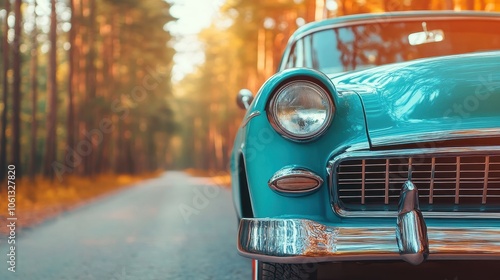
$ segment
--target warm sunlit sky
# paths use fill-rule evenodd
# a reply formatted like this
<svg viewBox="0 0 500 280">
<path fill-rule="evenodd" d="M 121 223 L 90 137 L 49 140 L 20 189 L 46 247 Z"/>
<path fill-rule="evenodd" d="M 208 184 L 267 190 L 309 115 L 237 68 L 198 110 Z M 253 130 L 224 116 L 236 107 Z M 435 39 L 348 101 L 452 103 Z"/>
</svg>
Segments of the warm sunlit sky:
<svg viewBox="0 0 500 280">
<path fill-rule="evenodd" d="M 203 47 L 197 39 L 197 34 L 204 28 L 209 26 L 213 18 L 217 15 L 220 6 L 225 0 L 167 0 L 173 4 L 170 12 L 174 17 L 178 18 L 177 22 L 168 24 L 166 28 L 172 32 L 176 39 L 173 45 L 176 51 L 174 58 L 174 66 L 172 76 L 173 82 L 178 82 L 187 74 L 193 71 L 197 65 L 204 61 Z"/>
</svg>

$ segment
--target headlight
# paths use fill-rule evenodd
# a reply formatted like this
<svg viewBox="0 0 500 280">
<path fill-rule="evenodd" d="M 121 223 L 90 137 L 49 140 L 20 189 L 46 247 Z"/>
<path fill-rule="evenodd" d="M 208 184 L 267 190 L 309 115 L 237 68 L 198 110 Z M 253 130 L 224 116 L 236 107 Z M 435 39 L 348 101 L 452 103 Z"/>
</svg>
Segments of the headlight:
<svg viewBox="0 0 500 280">
<path fill-rule="evenodd" d="M 328 128 L 334 113 L 334 106 L 330 96 L 322 87 L 315 83 L 304 80 L 298 80 L 290 82 L 279 88 L 270 101 L 268 109 L 268 118 L 274 128 L 285 137 L 297 141 L 309 140 L 319 136 Z"/>
</svg>

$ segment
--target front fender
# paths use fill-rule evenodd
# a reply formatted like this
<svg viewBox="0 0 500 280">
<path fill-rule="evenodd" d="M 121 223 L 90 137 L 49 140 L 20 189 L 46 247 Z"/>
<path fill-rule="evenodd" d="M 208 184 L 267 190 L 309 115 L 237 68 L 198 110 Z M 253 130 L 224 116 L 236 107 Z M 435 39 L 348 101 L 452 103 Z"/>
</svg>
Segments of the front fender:
<svg viewBox="0 0 500 280">
<path fill-rule="evenodd" d="M 264 84 L 248 112 L 247 117 L 257 110 L 260 114 L 251 118 L 245 126 L 241 128 L 236 139 L 233 160 L 237 159 L 239 154 L 243 156 L 245 163 L 247 179 L 254 217 L 259 218 L 285 216 L 304 217 L 319 220 L 339 220 L 331 209 L 326 168 L 328 161 L 334 153 L 338 153 L 355 145 L 367 146 L 368 142 L 362 104 L 358 95 L 351 91 L 338 92 L 328 78 L 319 72 L 308 69 L 290 69 L 277 74 Z M 298 78 L 310 78 L 322 83 L 332 95 L 336 108 L 332 123 L 324 135 L 312 141 L 306 142 L 295 142 L 284 138 L 274 130 L 268 120 L 265 110 L 268 99 L 279 86 L 288 80 Z M 286 166 L 292 166 L 305 167 L 323 178 L 324 183 L 316 192 L 303 196 L 287 196 L 272 190 L 268 185 L 268 180 L 279 170 Z"/>
</svg>

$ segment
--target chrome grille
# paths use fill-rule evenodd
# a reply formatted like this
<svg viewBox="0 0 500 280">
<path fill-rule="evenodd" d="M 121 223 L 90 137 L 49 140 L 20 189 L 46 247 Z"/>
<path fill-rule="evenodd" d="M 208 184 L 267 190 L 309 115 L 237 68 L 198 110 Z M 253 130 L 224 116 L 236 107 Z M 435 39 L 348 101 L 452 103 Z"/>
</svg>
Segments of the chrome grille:
<svg viewBox="0 0 500 280">
<path fill-rule="evenodd" d="M 464 155 L 460 152 L 460 155 L 436 155 L 430 154 L 422 155 L 400 156 L 391 155 L 387 157 L 381 156 L 374 158 L 367 157 L 361 158 L 346 158 L 339 161 L 335 166 L 336 196 L 338 206 L 344 210 L 351 211 L 396 211 L 402 185 L 410 177 L 419 190 L 420 206 L 423 211 L 450 212 L 461 211 L 473 212 L 477 211 L 488 212 L 500 212 L 500 155 Z"/>
</svg>

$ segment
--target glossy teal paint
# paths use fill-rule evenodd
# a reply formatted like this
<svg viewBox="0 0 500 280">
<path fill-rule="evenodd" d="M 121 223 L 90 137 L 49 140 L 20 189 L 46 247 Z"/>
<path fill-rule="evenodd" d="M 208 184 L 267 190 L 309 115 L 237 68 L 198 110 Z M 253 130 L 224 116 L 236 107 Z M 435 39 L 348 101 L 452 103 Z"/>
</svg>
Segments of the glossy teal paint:
<svg viewBox="0 0 500 280">
<path fill-rule="evenodd" d="M 452 139 L 472 136 L 457 134 L 446 137 L 454 131 L 461 131 L 487 129 L 492 130 L 500 128 L 500 52 L 485 52 L 417 60 L 408 62 L 382 66 L 367 70 L 350 73 L 334 78 L 334 83 L 338 85 L 360 85 L 355 91 L 359 93 L 363 101 L 367 120 L 370 140 L 374 146 L 419 142 L 420 137 L 425 136 L 425 141 L 439 141 L 445 138 Z"/>
</svg>

